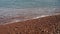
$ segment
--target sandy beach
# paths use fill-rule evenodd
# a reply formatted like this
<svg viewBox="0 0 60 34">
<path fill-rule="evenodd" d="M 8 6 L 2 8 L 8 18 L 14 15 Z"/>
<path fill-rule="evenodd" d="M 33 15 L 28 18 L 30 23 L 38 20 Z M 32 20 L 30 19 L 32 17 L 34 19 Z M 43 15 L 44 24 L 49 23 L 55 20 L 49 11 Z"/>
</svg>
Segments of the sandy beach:
<svg viewBox="0 0 60 34">
<path fill-rule="evenodd" d="M 0 0 L 0 34 L 60 34 L 60 0 Z"/>
<path fill-rule="evenodd" d="M 0 25 L 0 34 L 60 34 L 60 14 L 58 15 L 48 16 L 46 17 L 35 19 L 28 20 L 15 23 L 8 24 L 4 25 Z"/>
</svg>

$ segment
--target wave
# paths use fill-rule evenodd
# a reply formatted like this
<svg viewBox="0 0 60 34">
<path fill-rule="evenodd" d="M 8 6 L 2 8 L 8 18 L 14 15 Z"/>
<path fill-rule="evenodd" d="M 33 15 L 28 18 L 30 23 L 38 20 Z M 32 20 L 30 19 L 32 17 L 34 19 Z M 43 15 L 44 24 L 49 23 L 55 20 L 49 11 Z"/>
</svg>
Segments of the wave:
<svg viewBox="0 0 60 34">
<path fill-rule="evenodd" d="M 2 24 L 10 22 L 12 23 L 13 22 L 23 21 L 26 20 L 31 19 L 35 18 L 33 19 L 43 17 L 46 15 L 52 15 L 58 13 L 60 13 L 60 8 L 54 8 L 50 7 L 52 8 L 28 8 L 22 9 L 10 8 L 1 8 L 0 11 L 0 24 Z"/>
</svg>

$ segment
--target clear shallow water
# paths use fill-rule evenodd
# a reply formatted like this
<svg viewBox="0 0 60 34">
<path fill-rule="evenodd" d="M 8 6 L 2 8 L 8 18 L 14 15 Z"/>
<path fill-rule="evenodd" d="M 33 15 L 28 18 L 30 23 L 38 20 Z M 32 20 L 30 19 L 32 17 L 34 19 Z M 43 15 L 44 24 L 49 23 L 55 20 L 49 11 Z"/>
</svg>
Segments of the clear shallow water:
<svg viewBox="0 0 60 34">
<path fill-rule="evenodd" d="M 28 19 L 37 17 L 43 15 L 48 15 L 58 13 L 60 12 L 60 0 L 0 0 L 0 21 L 1 23 L 5 23 L 17 21 Z"/>
<path fill-rule="evenodd" d="M 0 9 L 0 24 L 7 24 L 17 22 L 28 20 L 37 18 L 49 16 L 47 15 L 53 15 L 57 13 L 60 13 L 60 9 L 58 8 L 32 8 L 20 9 L 7 8 L 6 9 L 4 8 L 5 9 Z"/>
</svg>

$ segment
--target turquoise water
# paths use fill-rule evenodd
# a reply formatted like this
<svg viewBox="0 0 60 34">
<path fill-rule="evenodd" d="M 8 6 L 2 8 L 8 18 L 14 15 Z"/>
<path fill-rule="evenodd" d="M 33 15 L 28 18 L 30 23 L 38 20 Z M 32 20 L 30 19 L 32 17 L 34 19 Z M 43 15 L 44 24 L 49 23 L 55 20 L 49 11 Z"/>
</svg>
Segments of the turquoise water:
<svg viewBox="0 0 60 34">
<path fill-rule="evenodd" d="M 43 7 L 59 7 L 60 5 L 60 0 L 0 0 L 0 8 L 30 8 Z"/>
</svg>

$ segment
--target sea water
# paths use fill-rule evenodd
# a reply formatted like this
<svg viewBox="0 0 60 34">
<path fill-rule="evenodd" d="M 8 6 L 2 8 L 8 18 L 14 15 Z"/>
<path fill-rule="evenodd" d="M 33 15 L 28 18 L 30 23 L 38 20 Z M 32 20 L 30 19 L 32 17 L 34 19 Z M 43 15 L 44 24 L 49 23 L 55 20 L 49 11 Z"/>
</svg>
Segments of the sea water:
<svg viewBox="0 0 60 34">
<path fill-rule="evenodd" d="M 29 8 L 31 9 L 32 8 L 32 10 L 36 8 L 42 9 L 41 8 L 46 8 L 48 10 L 49 9 L 49 10 L 52 10 L 51 8 L 53 8 L 53 11 L 55 8 L 59 8 L 60 7 L 60 0 L 0 0 L 0 16 L 1 14 L 5 14 L 7 12 L 7 15 L 10 12 L 14 13 L 19 11 L 22 12 L 22 11 L 20 11 L 22 9 L 24 10 L 26 9 L 27 10 Z M 36 10 L 38 12 L 38 10 Z M 30 11 L 28 11 L 29 13 Z M 19 10 L 20 9 L 20 10 Z M 15 11 L 15 12 L 14 11 Z M 25 12 L 26 12 L 26 11 Z"/>
<path fill-rule="evenodd" d="M 43 15 L 48 15 L 56 13 L 59 13 L 60 11 L 60 0 L 0 0 L 0 22 L 7 22 L 7 20 L 10 21 L 11 20 L 12 22 L 12 19 L 10 18 L 15 17 L 13 20 L 19 20 L 22 19 L 20 20 L 24 19 L 25 16 L 26 20 L 28 18 L 30 18 Z M 16 18 L 16 16 L 20 17 L 22 18 Z M 24 17 L 21 17 L 22 16 Z"/>
<path fill-rule="evenodd" d="M 60 0 L 0 0 L 0 8 L 30 8 L 43 7 L 49 7 L 60 6 Z"/>
</svg>

